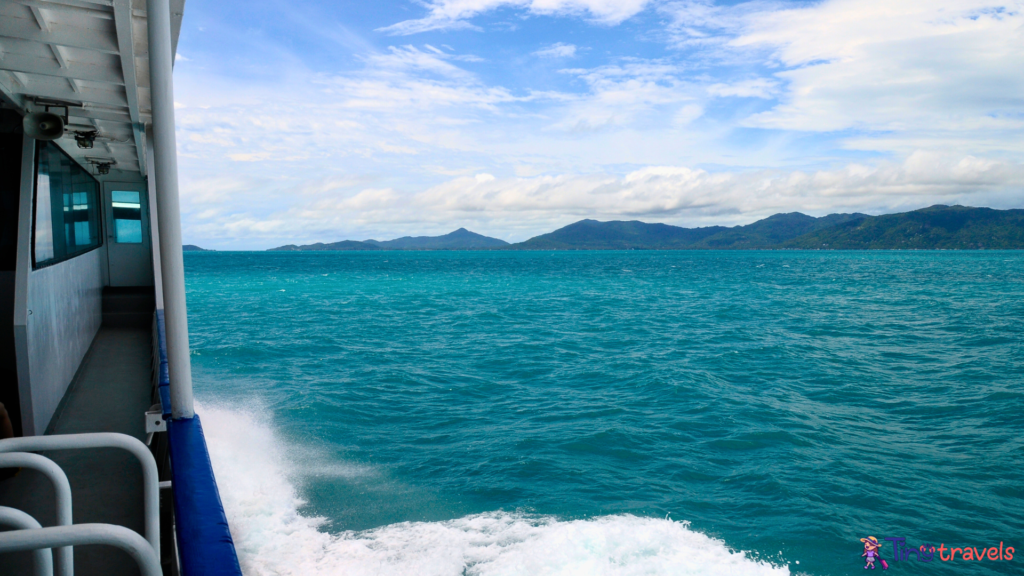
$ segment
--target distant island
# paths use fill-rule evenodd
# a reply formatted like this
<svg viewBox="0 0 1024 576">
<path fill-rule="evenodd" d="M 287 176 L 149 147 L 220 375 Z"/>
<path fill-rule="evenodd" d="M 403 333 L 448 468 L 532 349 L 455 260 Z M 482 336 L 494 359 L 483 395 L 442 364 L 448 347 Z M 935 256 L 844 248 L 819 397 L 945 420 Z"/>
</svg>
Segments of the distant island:
<svg viewBox="0 0 1024 576">
<path fill-rule="evenodd" d="M 182 250 L 187 252 L 188 251 L 213 251 L 211 250 L 205 249 L 195 245 L 183 245 Z"/>
<path fill-rule="evenodd" d="M 424 236 L 414 237 L 404 237 L 387 241 L 368 240 L 362 241 L 346 240 L 329 244 L 321 243 L 300 246 L 294 245 L 287 245 L 272 249 L 272 251 L 345 251 L 350 250 L 359 251 L 392 250 L 467 250 L 490 249 L 506 247 L 508 243 L 502 240 L 488 237 L 461 228 L 446 235 L 433 237 Z"/>
<path fill-rule="evenodd" d="M 837 214 L 816 218 L 799 213 L 777 214 L 748 225 L 732 227 L 713 226 L 692 229 L 662 224 L 650 224 L 637 221 L 622 221 L 600 222 L 593 220 L 583 220 L 550 233 L 535 237 L 510 247 L 521 250 L 576 250 L 683 249 L 758 249 L 783 247 L 786 242 L 803 235 L 845 223 L 860 221 L 870 217 L 864 214 Z"/>
<path fill-rule="evenodd" d="M 405 237 L 388 241 L 361 241 L 347 240 L 328 244 L 290 245 L 272 249 L 278 251 L 381 250 L 705 250 L 778 249 L 870 250 L 917 249 L 969 250 L 986 249 L 1024 249 L 1024 210 L 1002 210 L 956 206 L 937 205 L 909 212 L 877 216 L 858 213 L 829 215 L 817 218 L 796 212 L 774 215 L 745 226 L 688 228 L 636 221 L 609 221 L 583 220 L 514 245 L 462 229 L 443 236 L 431 237 Z"/>
</svg>

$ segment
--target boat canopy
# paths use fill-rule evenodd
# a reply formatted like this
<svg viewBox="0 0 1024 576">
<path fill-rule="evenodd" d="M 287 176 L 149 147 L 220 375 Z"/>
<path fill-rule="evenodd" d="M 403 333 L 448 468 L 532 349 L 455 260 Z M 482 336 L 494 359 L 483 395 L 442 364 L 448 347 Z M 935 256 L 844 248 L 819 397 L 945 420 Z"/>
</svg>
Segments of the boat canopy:
<svg viewBox="0 0 1024 576">
<path fill-rule="evenodd" d="M 111 161 L 115 170 L 146 174 L 146 125 L 151 122 L 151 108 L 146 0 L 0 0 L 0 95 L 9 106 L 28 112 L 50 111 L 68 117 L 68 131 L 57 143 L 83 166 Z M 176 53 L 185 0 L 170 0 L 172 50 Z M 76 133 L 93 136 L 92 148 L 79 148 L 75 139 Z"/>
</svg>

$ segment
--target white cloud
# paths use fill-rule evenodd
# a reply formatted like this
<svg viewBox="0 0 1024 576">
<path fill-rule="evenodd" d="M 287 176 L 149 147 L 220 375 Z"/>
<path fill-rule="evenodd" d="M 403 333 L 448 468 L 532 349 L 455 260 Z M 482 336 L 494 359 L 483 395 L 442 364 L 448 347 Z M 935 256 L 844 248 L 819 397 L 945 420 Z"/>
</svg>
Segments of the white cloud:
<svg viewBox="0 0 1024 576">
<path fill-rule="evenodd" d="M 452 57 L 404 45 L 364 57 L 366 67 L 362 72 L 333 76 L 292 72 L 286 81 L 268 86 L 221 86 L 222 78 L 201 76 L 183 89 L 207 106 L 182 108 L 178 118 L 180 155 L 195 164 L 212 163 L 226 159 L 237 162 L 307 163 L 307 170 L 322 170 L 329 158 L 359 157 L 371 158 L 380 153 L 410 155 L 426 149 L 468 149 L 473 146 L 461 134 L 465 126 L 497 113 L 501 106 L 528 101 L 538 96 L 513 94 L 505 88 L 485 85 L 474 75 L 451 63 Z"/>
<path fill-rule="evenodd" d="M 774 80 L 766 78 L 753 79 L 730 83 L 716 83 L 708 86 L 708 93 L 714 96 L 725 97 L 736 97 L 768 99 L 774 97 L 778 90 L 778 82 Z"/>
<path fill-rule="evenodd" d="M 1010 149 L 1018 149 L 1018 132 L 1024 110 L 1024 3 L 1017 0 L 831 0 L 789 9 L 770 2 L 753 2 L 727 8 L 700 1 L 669 4 L 663 8 L 674 18 L 670 30 L 677 48 L 699 47 L 704 55 L 715 54 L 719 61 L 756 59 L 777 70 L 757 84 L 712 85 L 708 90 L 718 96 L 778 97 L 778 104 L 745 120 L 745 126 L 816 132 L 851 130 L 915 134 L 918 142 L 926 133 L 934 146 L 943 146 L 943 140 L 960 140 L 965 131 L 985 132 L 988 140 L 999 138 Z M 881 144 L 899 141 L 884 136 Z"/>
<path fill-rule="evenodd" d="M 471 78 L 471 74 L 449 62 L 450 58 L 439 51 L 424 52 L 411 45 L 406 45 L 399 47 L 391 46 L 386 53 L 373 53 L 364 58 L 367 69 L 382 74 L 392 72 L 413 70 L 437 75 L 443 77 L 465 79 Z"/>
<path fill-rule="evenodd" d="M 744 220 L 793 209 L 820 213 L 844 208 L 876 210 L 910 205 L 916 207 L 929 202 L 968 200 L 973 197 L 1011 193 L 1024 184 L 1024 165 L 967 156 L 961 158 L 919 151 L 900 164 L 884 162 L 875 165 L 851 164 L 839 169 L 812 172 L 764 170 L 736 173 L 715 173 L 685 167 L 653 166 L 631 172 L 623 176 L 597 175 L 499 179 L 489 175 L 457 178 L 413 196 L 416 207 L 448 212 L 486 213 L 529 212 L 611 217 L 642 216 L 678 216 L 690 211 L 698 215 L 737 214 Z"/>
<path fill-rule="evenodd" d="M 640 219 L 689 225 L 744 224 L 779 212 L 800 211 L 817 215 L 843 211 L 883 212 L 916 208 L 937 203 L 999 206 L 1011 203 L 1024 182 L 1024 165 L 984 158 L 917 152 L 902 163 L 852 164 L 832 170 L 806 171 L 759 170 L 739 173 L 716 173 L 680 166 L 651 166 L 619 176 L 602 174 L 498 178 L 488 172 L 455 178 L 418 192 L 405 193 L 389 188 L 367 188 L 339 196 L 332 187 L 302 195 L 305 200 L 262 219 L 235 214 L 215 234 L 265 239 L 269 245 L 276 237 L 305 242 L 446 232 L 463 225 L 481 233 L 513 240 L 522 240 L 583 218 L 612 219 Z M 215 227 L 202 223 L 196 227 L 214 234 Z"/>
<path fill-rule="evenodd" d="M 651 0 L 428 0 L 426 4 L 429 10 L 428 14 L 425 18 L 403 21 L 378 30 L 395 35 L 406 35 L 435 30 L 474 29 L 475 27 L 466 20 L 482 13 L 505 7 L 512 7 L 525 10 L 533 14 L 542 15 L 586 15 L 595 22 L 608 25 L 618 24 L 643 10 Z"/>
<path fill-rule="evenodd" d="M 578 47 L 572 44 L 556 43 L 555 44 L 534 52 L 533 54 L 539 57 L 546 58 L 570 58 L 575 57 Z"/>
<path fill-rule="evenodd" d="M 697 104 L 686 104 L 677 110 L 672 119 L 673 124 L 679 126 L 686 126 L 704 114 L 704 108 Z"/>
<path fill-rule="evenodd" d="M 575 97 L 563 112 L 562 118 L 553 124 L 556 129 L 583 132 L 648 123 L 663 126 L 665 117 L 683 119 L 685 124 L 699 117 L 703 108 L 695 103 L 704 96 L 704 91 L 696 84 L 686 79 L 684 71 L 676 65 L 657 61 L 626 59 L 622 63 L 589 69 L 565 69 L 563 73 L 575 75 L 589 86 L 589 93 Z"/>
<path fill-rule="evenodd" d="M 959 131 L 962 122 L 989 119 L 996 125 L 1003 121 L 1018 124 L 1024 101 L 1024 16 L 1018 3 L 928 1 L 872 2 L 842 0 L 829 2 L 812 9 L 778 12 L 752 21 L 743 35 L 734 40 L 736 45 L 770 46 L 780 63 L 792 69 L 777 74 L 790 85 L 782 106 L 752 117 L 751 125 L 799 130 L 835 130 L 854 128 L 877 130 L 949 129 Z"/>
<path fill-rule="evenodd" d="M 716 5 L 713 0 L 682 0 L 663 4 L 659 7 L 659 11 L 669 16 L 670 20 L 667 27 L 670 45 L 682 49 L 718 49 L 718 52 L 707 52 L 704 56 L 710 56 L 716 60 L 736 58 L 736 54 L 723 54 L 723 49 L 733 37 L 741 31 L 748 17 L 752 15 L 771 12 L 780 8 L 777 2 L 766 0 L 753 0 L 732 6 Z"/>
<path fill-rule="evenodd" d="M 584 83 L 583 93 L 533 92 L 517 94 L 501 86 L 488 85 L 444 55 L 405 45 L 363 57 L 366 69 L 342 75 L 292 75 L 281 84 L 222 87 L 223 78 L 202 77 L 178 88 L 205 106 L 184 108 L 179 115 L 179 153 L 189 170 L 222 171 L 224 161 L 251 164 L 245 170 L 280 171 L 294 178 L 316 176 L 342 169 L 369 172 L 381 170 L 416 181 L 424 173 L 462 172 L 469 167 L 498 167 L 532 166 L 531 170 L 600 170 L 601 164 L 642 163 L 681 159 L 680 151 L 699 137 L 695 132 L 679 135 L 674 132 L 702 115 L 706 89 L 685 82 L 677 66 L 633 59 L 614 66 L 564 71 Z M 639 124 L 661 134 L 642 135 L 634 131 Z M 579 133 L 602 132 L 580 140 Z M 702 142 L 699 148 L 706 152 L 714 147 Z"/>
<path fill-rule="evenodd" d="M 1004 207 L 1020 207 L 1024 145 L 1024 17 L 1019 3 L 993 2 L 834 0 L 796 6 L 756 0 L 729 7 L 697 1 L 662 4 L 674 52 L 654 60 L 611 55 L 602 66 L 561 69 L 560 91 L 539 91 L 532 84 L 503 85 L 499 51 L 481 51 L 488 61 L 441 44 L 358 50 L 356 70 L 327 74 L 287 65 L 273 80 L 244 80 L 187 66 L 175 80 L 184 105 L 178 110 L 183 206 L 188 240 L 214 245 L 231 237 L 265 245 L 449 231 L 459 225 L 508 239 L 522 239 L 583 217 L 661 220 L 685 224 L 743 223 L 780 211 L 886 211 L 953 202 Z M 456 24 L 495 6 L 515 6 L 534 14 L 579 13 L 598 20 L 601 2 L 436 1 L 427 6 Z M 569 58 L 582 50 L 571 43 L 544 46 L 535 56 Z M 647 5 L 639 1 L 615 4 L 627 13 Z M 282 59 L 290 65 L 302 60 L 284 49 Z"/>
</svg>

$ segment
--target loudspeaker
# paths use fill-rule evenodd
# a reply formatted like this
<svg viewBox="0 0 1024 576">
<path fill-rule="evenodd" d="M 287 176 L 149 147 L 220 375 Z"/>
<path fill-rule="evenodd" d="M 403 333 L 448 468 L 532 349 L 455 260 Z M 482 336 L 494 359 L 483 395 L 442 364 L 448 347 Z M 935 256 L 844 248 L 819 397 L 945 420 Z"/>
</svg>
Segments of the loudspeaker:
<svg viewBox="0 0 1024 576">
<path fill-rule="evenodd" d="M 61 138 L 64 134 L 64 122 L 62 118 L 55 114 L 47 112 L 27 114 L 23 120 L 23 128 L 25 133 L 36 140 L 52 141 Z"/>
</svg>

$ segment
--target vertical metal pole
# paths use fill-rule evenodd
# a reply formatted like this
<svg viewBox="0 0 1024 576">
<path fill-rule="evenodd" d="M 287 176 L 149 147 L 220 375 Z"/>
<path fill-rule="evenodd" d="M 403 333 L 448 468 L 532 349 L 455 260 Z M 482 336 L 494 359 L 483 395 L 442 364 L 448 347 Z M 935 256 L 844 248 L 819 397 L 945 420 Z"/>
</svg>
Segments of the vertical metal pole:
<svg viewBox="0 0 1024 576">
<path fill-rule="evenodd" d="M 21 418 L 22 436 L 41 435 L 45 430 L 46 422 L 36 422 L 34 407 L 33 389 L 31 383 L 31 365 L 29 353 L 29 320 L 31 313 L 29 309 L 29 293 L 32 265 L 34 189 L 35 185 L 36 141 L 27 135 L 23 135 L 23 139 L 18 231 L 18 240 L 15 284 L 14 317 L 13 325 Z"/>
<path fill-rule="evenodd" d="M 154 176 L 154 155 L 152 146 L 147 144 L 146 149 L 147 173 L 147 189 L 149 198 L 150 214 L 150 226 L 154 280 L 154 289 L 156 301 L 156 309 L 164 310 L 163 288 L 161 266 L 160 252 L 159 213 L 157 205 L 156 180 Z M 148 142 L 152 142 L 152 126 L 144 133 Z"/>
<path fill-rule="evenodd" d="M 149 44 L 149 58 L 153 127 L 154 164 L 156 184 L 158 222 L 160 237 L 160 252 L 172 414 L 172 418 L 192 418 L 194 414 L 183 262 L 177 171 L 172 72 L 173 62 L 169 0 L 147 0 L 147 12 Z"/>
</svg>

